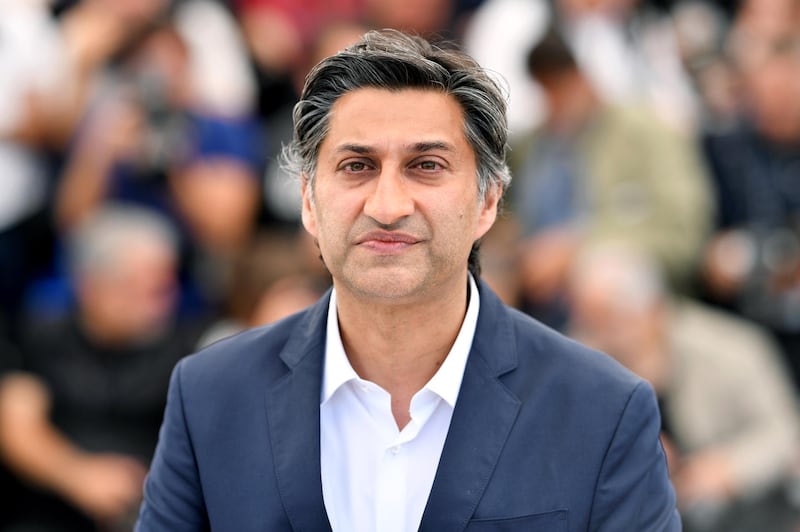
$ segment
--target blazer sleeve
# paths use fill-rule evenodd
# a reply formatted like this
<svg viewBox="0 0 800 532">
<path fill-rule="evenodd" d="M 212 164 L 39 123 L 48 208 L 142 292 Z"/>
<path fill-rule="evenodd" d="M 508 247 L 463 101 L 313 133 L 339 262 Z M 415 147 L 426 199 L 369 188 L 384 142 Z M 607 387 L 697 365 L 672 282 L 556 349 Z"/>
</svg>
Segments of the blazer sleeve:
<svg viewBox="0 0 800 532">
<path fill-rule="evenodd" d="M 210 530 L 204 503 L 195 456 L 184 413 L 184 401 L 181 384 L 182 361 L 176 367 L 171 377 L 166 408 L 156 451 L 145 483 L 144 496 L 135 532 L 193 532 Z"/>
<path fill-rule="evenodd" d="M 642 382 L 634 388 L 623 411 L 602 464 L 592 506 L 589 530 L 596 532 L 609 532 L 623 530 L 635 530 L 639 532 L 679 532 L 681 528 L 680 518 L 676 508 L 676 498 L 669 477 L 665 454 L 659 438 L 660 430 L 660 418 L 654 392 L 646 383 Z"/>
</svg>

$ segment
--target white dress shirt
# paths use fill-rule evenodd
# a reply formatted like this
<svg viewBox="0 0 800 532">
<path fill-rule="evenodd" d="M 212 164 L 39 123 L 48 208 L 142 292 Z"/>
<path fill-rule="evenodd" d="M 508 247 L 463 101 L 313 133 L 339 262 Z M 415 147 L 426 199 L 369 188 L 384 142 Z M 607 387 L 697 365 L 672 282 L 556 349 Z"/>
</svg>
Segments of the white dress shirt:
<svg viewBox="0 0 800 532">
<path fill-rule="evenodd" d="M 431 489 L 460 388 L 479 313 L 479 299 L 476 283 L 470 274 L 467 311 L 456 339 L 442 365 L 426 385 L 413 396 L 410 406 L 410 422 L 400 431 L 392 414 L 390 394 L 374 383 L 360 378 L 353 369 L 344 350 L 338 326 L 335 291 L 331 294 L 327 323 L 327 335 L 320 407 L 321 451 L 321 479 L 325 506 L 333 532 L 404 532 L 418 530 Z"/>
</svg>

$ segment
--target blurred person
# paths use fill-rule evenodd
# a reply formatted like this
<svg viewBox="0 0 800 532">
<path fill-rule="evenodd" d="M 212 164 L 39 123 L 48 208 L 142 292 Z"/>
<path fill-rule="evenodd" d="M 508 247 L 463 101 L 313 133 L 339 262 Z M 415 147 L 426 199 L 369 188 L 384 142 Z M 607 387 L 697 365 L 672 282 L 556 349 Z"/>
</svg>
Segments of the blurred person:
<svg viewBox="0 0 800 532">
<path fill-rule="evenodd" d="M 234 118 L 253 115 L 256 104 L 256 78 L 242 30 L 238 22 L 224 2 L 216 0 L 180 0 L 172 11 L 172 20 L 187 49 L 188 61 L 188 74 L 192 88 L 193 106 L 212 116 Z"/>
<path fill-rule="evenodd" d="M 72 82 L 63 45 L 63 39 L 56 22 L 49 12 L 47 3 L 28 0 L 1 0 L 0 5 L 0 126 L 0 380 L 13 370 L 19 370 L 21 362 L 17 345 L 21 310 L 26 290 L 34 275 L 42 266 L 41 248 L 47 248 L 46 225 L 42 222 L 51 176 L 47 161 L 47 151 L 56 144 L 57 131 L 60 127 L 49 127 L 46 118 L 58 123 L 52 111 L 66 107 L 68 102 L 55 95 L 68 93 Z M 3 501 L 0 505 L 0 530 L 5 530 L 15 516 L 18 501 L 17 484 L 0 459 L 0 493 Z"/>
<path fill-rule="evenodd" d="M 157 21 L 129 45 L 94 96 L 69 153 L 60 180 L 55 212 L 60 227 L 67 229 L 77 224 L 105 199 L 137 201 L 165 211 L 170 208 L 165 188 L 166 173 L 181 157 L 185 157 L 189 140 L 186 124 L 186 111 L 191 106 L 192 91 L 189 72 L 189 53 L 184 41 L 168 22 Z"/>
<path fill-rule="evenodd" d="M 149 25 L 166 13 L 172 0 L 81 0 L 69 6 L 55 20 L 50 16 L 55 2 L 47 0 L 3 0 L 4 19 L 13 26 L 5 37 L 17 37 L 24 34 L 30 41 L 8 62 L 12 64 L 26 64 L 40 70 L 39 81 L 49 79 L 49 83 L 42 85 L 27 95 L 27 101 L 5 116 L 24 116 L 16 135 L 20 138 L 61 150 L 70 141 L 90 99 L 109 63 Z M 39 27 L 30 26 L 34 9 L 38 11 Z M 45 24 L 57 30 L 55 34 L 45 30 Z M 4 44 L 13 43 L 13 39 L 4 39 Z"/>
<path fill-rule="evenodd" d="M 29 290 L 41 275 L 46 275 L 55 260 L 52 251 L 54 235 L 51 219 L 51 199 L 58 166 L 107 63 L 149 21 L 166 8 L 167 0 L 85 0 L 54 17 L 52 3 L 45 0 L 1 0 L 0 8 L 0 151 L 0 261 L 3 265 L 0 281 L 0 314 L 5 314 L 15 335 L 17 322 Z"/>
<path fill-rule="evenodd" d="M 231 3 L 235 10 L 258 75 L 259 97 L 259 114 L 265 120 L 270 121 L 275 113 L 280 113 L 285 107 L 294 103 L 299 95 L 295 79 L 297 75 L 304 76 L 308 66 L 308 57 L 312 53 L 319 35 L 330 25 L 351 22 L 357 23 L 361 21 L 364 0 L 233 0 Z"/>
<path fill-rule="evenodd" d="M 319 257 L 307 253 L 307 236 L 295 230 L 262 230 L 243 253 L 238 257 L 234 266 L 223 319 L 212 325 L 199 341 L 199 347 L 204 347 L 216 341 L 246 329 L 278 321 L 315 303 L 324 293 L 331 284 L 325 268 L 315 267 Z"/>
<path fill-rule="evenodd" d="M 318 32 L 331 22 L 340 21 L 358 21 L 361 17 L 363 0 L 337 0 L 333 1 L 311 0 L 236 0 L 234 3 L 239 13 L 244 33 L 255 59 L 262 68 L 275 74 L 290 73 L 305 62 L 305 54 L 316 39 Z"/>
<path fill-rule="evenodd" d="M 191 350 L 198 336 L 194 326 L 175 321 L 174 314 L 177 297 L 175 232 L 165 219 L 150 211 L 128 206 L 107 206 L 82 222 L 69 234 L 69 256 L 76 297 L 75 311 L 61 320 L 42 322 L 32 318 L 22 344 L 22 371 L 5 374 L 0 384 L 0 451 L 3 461 L 19 479 L 18 518 L 10 530 L 86 531 L 131 529 L 130 517 L 140 501 L 145 470 L 155 447 L 170 371 L 179 358 Z"/>
<path fill-rule="evenodd" d="M 697 126 L 697 102 L 681 57 L 671 14 L 662 12 L 637 0 L 555 0 L 557 25 L 567 37 L 578 63 L 603 99 L 616 104 L 641 104 L 649 106 L 663 122 L 687 134 L 695 133 Z"/>
<path fill-rule="evenodd" d="M 17 484 L 15 479 L 2 459 L 0 459 L 0 494 L 3 494 L 3 504 L 0 508 L 0 530 L 5 531 L 16 518 L 16 513 L 19 506 Z M 11 340 L 6 329 L 0 320 L 0 382 L 10 371 L 19 371 L 22 361 L 17 345 Z"/>
<path fill-rule="evenodd" d="M 750 53 L 747 48 L 760 47 L 764 45 L 763 41 L 785 38 L 797 33 L 800 22 L 800 3 L 795 0 L 742 0 L 735 10 L 729 45 L 732 46 L 734 55 Z"/>
<path fill-rule="evenodd" d="M 681 0 L 674 5 L 672 13 L 679 53 L 698 99 L 698 132 L 719 131 L 729 128 L 738 119 L 739 105 L 739 89 L 729 55 L 726 51 L 726 43 L 731 24 L 730 17 L 718 3 L 711 3 L 700 0 Z"/>
<path fill-rule="evenodd" d="M 277 280 L 268 287 L 259 299 L 251 320 L 252 326 L 258 326 L 273 323 L 296 313 L 316 303 L 329 286 L 301 273 L 287 275 Z"/>
<path fill-rule="evenodd" d="M 706 247 L 701 281 L 708 299 L 766 325 L 778 335 L 795 376 L 795 380 L 800 383 L 800 359 L 797 355 L 800 344 L 800 179 L 800 98 L 800 35 L 795 28 L 794 33 L 758 36 L 752 33 L 749 48 L 740 49 L 734 59 L 742 89 L 742 109 L 736 126 L 726 131 L 713 132 L 705 137 L 705 149 L 711 167 L 719 209 L 714 237 Z"/>
<path fill-rule="evenodd" d="M 306 65 L 309 53 L 314 47 L 319 35 L 327 26 L 345 23 L 359 23 L 380 28 L 392 28 L 430 37 L 435 35 L 444 36 L 452 26 L 455 16 L 469 12 L 474 1 L 459 2 L 452 0 L 417 0 L 413 1 L 383 0 L 338 0 L 332 1 L 310 0 L 235 0 L 235 4 L 251 51 L 257 63 L 261 68 L 274 76 L 287 75 L 292 76 Z"/>
<path fill-rule="evenodd" d="M 0 326 L 6 326 L 12 336 L 16 335 L 17 323 L 27 287 L 38 270 L 42 269 L 48 260 L 50 232 L 44 220 L 52 174 L 47 154 L 63 142 L 64 130 L 68 129 L 66 115 L 74 111 L 70 106 L 79 104 L 70 96 L 75 90 L 76 81 L 69 67 L 71 56 L 65 49 L 65 41 L 58 25 L 49 12 L 47 2 L 30 0 L 1 0 L 0 8 L 0 133 Z"/>
<path fill-rule="evenodd" d="M 549 28 L 556 28 L 564 37 L 577 63 L 602 101 L 620 106 L 635 105 L 649 108 L 666 124 L 686 134 L 696 131 L 698 107 L 697 99 L 682 61 L 671 13 L 654 7 L 652 3 L 633 0 L 488 0 L 477 9 L 467 26 L 464 37 L 467 49 L 486 67 L 498 72 L 510 84 L 510 119 L 512 138 L 516 139 L 527 134 L 547 119 L 547 102 L 538 81 L 529 77 L 526 67 L 526 53 L 543 38 Z"/>
<path fill-rule="evenodd" d="M 643 255 L 623 246 L 606 246 L 586 251 L 576 262 L 570 278 L 569 298 L 572 309 L 570 333 L 581 341 L 606 352 L 654 385 L 662 408 L 663 430 L 672 478 L 687 531 L 750 532 L 760 531 L 791 532 L 800 522 L 800 512 L 789 504 L 783 489 L 793 474 L 798 456 L 798 414 L 795 392 L 787 376 L 776 344 L 766 331 L 746 320 L 685 299 L 672 297 L 656 264 Z"/>
<path fill-rule="evenodd" d="M 230 264 L 252 235 L 259 211 L 260 186 L 257 176 L 262 164 L 260 125 L 237 105 L 224 110 L 199 93 L 192 74 L 192 49 L 170 21 L 157 23 L 131 48 L 90 112 L 70 154 L 60 181 L 55 207 L 60 229 L 66 230 L 108 200 L 121 201 L 152 207 L 169 216 L 182 230 L 186 281 L 200 307 L 215 308 L 228 280 Z"/>
<path fill-rule="evenodd" d="M 528 54 L 528 69 L 544 89 L 549 108 L 548 120 L 532 134 L 521 140 L 512 152 L 512 167 L 519 179 L 511 203 L 521 227 L 520 283 L 528 310 L 557 326 L 564 320 L 563 289 L 574 255 L 585 244 L 611 239 L 624 240 L 652 255 L 665 267 L 672 285 L 686 290 L 696 267 L 703 242 L 710 228 L 712 209 L 706 172 L 699 152 L 688 137 L 663 124 L 644 107 L 606 105 L 576 62 L 564 40 L 552 30 Z"/>
<path fill-rule="evenodd" d="M 464 47 L 483 67 L 497 74 L 507 88 L 509 131 L 510 138 L 513 143 L 541 124 L 546 112 L 545 104 L 541 89 L 536 81 L 531 78 L 526 68 L 525 53 L 543 37 L 552 21 L 552 3 L 546 0 L 486 0 L 475 11 L 466 25 L 463 37 Z"/>
<path fill-rule="evenodd" d="M 311 308 L 281 321 L 221 341 L 179 363 L 174 371 L 158 447 L 147 480 L 137 531 L 196 530 L 444 530 L 485 529 L 571 531 L 676 531 L 680 526 L 658 433 L 657 405 L 650 386 L 606 356 L 586 349 L 504 305 L 480 278 L 479 241 L 495 222 L 499 200 L 509 183 L 505 99 L 495 82 L 468 55 L 395 30 L 369 31 L 356 45 L 325 59 L 311 71 L 295 111 L 295 137 L 285 153 L 287 165 L 301 181 L 303 226 L 314 238 L 335 286 Z"/>
<path fill-rule="evenodd" d="M 102 68 L 133 37 L 166 9 L 169 0 L 122 0 L 111 2 L 104 0 L 84 0 L 71 7 L 57 19 L 52 16 L 51 2 L 47 0 L 1 0 L 0 5 L 4 15 L 0 24 L 4 35 L 0 55 L 3 67 L 0 74 L 2 80 L 0 137 L 46 148 L 63 148 L 71 136 Z"/>
</svg>

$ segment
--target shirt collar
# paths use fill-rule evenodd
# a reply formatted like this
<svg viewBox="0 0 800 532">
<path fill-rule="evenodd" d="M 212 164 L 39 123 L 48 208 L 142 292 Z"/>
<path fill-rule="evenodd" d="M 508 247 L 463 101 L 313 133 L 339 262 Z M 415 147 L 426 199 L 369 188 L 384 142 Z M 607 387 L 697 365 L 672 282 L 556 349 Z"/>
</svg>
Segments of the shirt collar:
<svg viewBox="0 0 800 532">
<path fill-rule="evenodd" d="M 329 303 L 327 319 L 326 341 L 324 361 L 323 380 L 321 394 L 321 404 L 326 403 L 336 391 L 347 382 L 358 379 L 358 375 L 352 367 L 345 353 L 339 330 L 336 302 L 336 292 L 334 287 L 331 292 Z"/>
<path fill-rule="evenodd" d="M 468 288 L 468 304 L 465 316 L 458 334 L 442 365 L 424 387 L 445 400 L 451 407 L 455 406 L 475 332 L 479 310 L 479 295 L 474 277 L 469 273 Z M 327 402 L 339 388 L 348 382 L 359 378 L 349 361 L 345 352 L 339 330 L 335 288 L 331 293 L 328 310 L 323 377 L 321 392 L 321 404 Z"/>
</svg>

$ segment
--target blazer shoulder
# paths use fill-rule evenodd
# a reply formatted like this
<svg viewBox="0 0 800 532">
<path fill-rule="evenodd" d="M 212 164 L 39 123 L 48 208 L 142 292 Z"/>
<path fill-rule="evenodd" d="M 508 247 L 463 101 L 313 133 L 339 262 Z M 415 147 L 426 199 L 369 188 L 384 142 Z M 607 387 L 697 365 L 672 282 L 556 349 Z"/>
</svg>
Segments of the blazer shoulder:
<svg viewBox="0 0 800 532">
<path fill-rule="evenodd" d="M 246 330 L 227 338 L 218 341 L 186 357 L 179 362 L 181 380 L 184 389 L 204 389 L 234 386 L 238 383 L 244 383 L 257 378 L 262 384 L 268 384 L 282 377 L 289 370 L 285 360 L 287 352 L 295 354 L 301 350 L 305 351 L 323 342 L 322 334 L 324 330 L 309 322 L 313 308 L 306 310 L 275 323 Z"/>
<path fill-rule="evenodd" d="M 517 372 L 521 378 L 529 382 L 533 379 L 541 379 L 571 393 L 593 396 L 618 397 L 622 402 L 627 401 L 636 388 L 643 385 L 648 386 L 646 382 L 607 354 L 590 348 L 544 325 L 527 315 L 514 309 L 509 309 L 509 319 L 512 321 L 518 362 Z"/>
<path fill-rule="evenodd" d="M 525 390 L 535 390 L 537 386 L 543 386 L 555 392 L 574 394 L 620 394 L 627 400 L 634 389 L 645 382 L 608 355 L 592 349 L 537 321 L 533 317 L 503 303 L 487 285 L 481 283 L 479 287 L 481 295 L 481 307 L 473 347 L 493 374 L 503 377 L 503 381 L 515 392 L 524 394 Z"/>
</svg>

